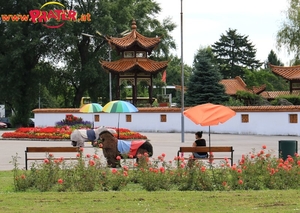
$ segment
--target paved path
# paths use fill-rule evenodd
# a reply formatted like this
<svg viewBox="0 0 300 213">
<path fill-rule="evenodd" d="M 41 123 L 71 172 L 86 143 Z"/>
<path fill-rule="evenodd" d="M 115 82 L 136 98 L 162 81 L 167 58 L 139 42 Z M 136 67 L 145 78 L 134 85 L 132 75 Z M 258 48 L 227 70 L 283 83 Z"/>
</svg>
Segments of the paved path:
<svg viewBox="0 0 300 213">
<path fill-rule="evenodd" d="M 272 136 L 250 135 L 215 134 L 211 134 L 211 146 L 234 146 L 234 162 L 238 162 L 243 154 L 247 154 L 254 149 L 257 151 L 261 149 L 262 145 L 266 145 L 268 150 L 272 150 L 277 157 L 278 155 L 278 140 L 295 140 L 299 142 L 300 138 L 296 136 Z M 20 157 L 18 161 L 20 169 L 25 167 L 24 152 L 27 146 L 71 146 L 69 141 L 33 141 L 11 140 L 6 140 L 0 139 L 0 170 L 13 170 L 13 165 L 9 162 L 12 160 L 12 156 L 16 156 L 16 153 Z M 177 155 L 178 147 L 183 146 L 191 146 L 194 139 L 194 133 L 186 133 L 184 136 L 186 142 L 182 143 L 181 140 L 181 133 L 150 133 L 146 132 L 140 134 L 146 135 L 150 140 L 154 148 L 154 156 L 155 158 L 163 153 L 167 154 L 165 160 L 173 160 L 176 155 Z M 96 150 L 89 144 L 87 142 L 84 152 L 86 154 L 88 153 L 93 154 Z M 202 138 L 205 138 L 208 146 L 209 138 L 205 132 Z M 102 151 L 97 150 L 99 155 L 103 157 Z"/>
</svg>

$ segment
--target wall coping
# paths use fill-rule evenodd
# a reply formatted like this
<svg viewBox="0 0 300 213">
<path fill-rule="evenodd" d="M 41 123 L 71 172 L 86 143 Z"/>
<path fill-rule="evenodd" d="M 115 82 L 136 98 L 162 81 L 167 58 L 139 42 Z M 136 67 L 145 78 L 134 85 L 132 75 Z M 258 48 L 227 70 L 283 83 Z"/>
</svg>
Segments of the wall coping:
<svg viewBox="0 0 300 213">
<path fill-rule="evenodd" d="M 228 107 L 230 108 L 236 112 L 300 112 L 300 105 L 291 105 L 289 106 L 232 106 Z M 146 107 L 142 108 L 138 108 L 138 112 L 145 113 L 145 112 L 149 113 L 153 112 L 154 113 L 162 112 L 163 113 L 176 113 L 181 112 L 181 108 L 173 107 L 172 108 L 168 107 Z M 80 113 L 80 108 L 44 108 L 40 109 L 35 109 L 31 112 L 36 113 Z M 184 110 L 186 110 L 192 107 L 185 107 Z M 106 113 L 104 112 L 98 112 L 101 113 Z"/>
</svg>

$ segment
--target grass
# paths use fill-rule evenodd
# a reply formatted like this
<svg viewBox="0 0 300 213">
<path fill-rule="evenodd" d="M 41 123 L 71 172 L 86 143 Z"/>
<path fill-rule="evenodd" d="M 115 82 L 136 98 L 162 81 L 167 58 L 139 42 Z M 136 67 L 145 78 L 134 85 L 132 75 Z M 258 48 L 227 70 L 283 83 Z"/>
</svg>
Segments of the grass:
<svg viewBox="0 0 300 213">
<path fill-rule="evenodd" d="M 129 212 L 133 213 L 138 212 L 170 212 L 174 213 L 191 212 L 258 212 L 271 213 L 278 212 L 282 213 L 289 212 L 300 212 L 300 190 L 273 190 L 251 191 L 215 191 L 211 192 L 195 191 L 164 191 L 148 192 L 129 184 L 124 190 L 118 192 L 114 191 L 104 192 L 75 192 L 70 193 L 62 192 L 14 192 L 13 185 L 13 175 L 12 171 L 0 171 L 0 179 L 1 183 L 0 192 L 0 213 L 31 212 L 41 212 L 45 213 L 56 212 L 64 213 L 71 212 L 84 212 L 88 213 L 97 212 Z"/>
</svg>

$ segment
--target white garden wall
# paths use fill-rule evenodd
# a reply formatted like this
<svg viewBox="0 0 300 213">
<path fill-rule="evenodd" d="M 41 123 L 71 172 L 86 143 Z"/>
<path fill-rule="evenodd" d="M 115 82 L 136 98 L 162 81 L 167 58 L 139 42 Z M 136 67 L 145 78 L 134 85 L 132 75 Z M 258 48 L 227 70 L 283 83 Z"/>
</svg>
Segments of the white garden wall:
<svg viewBox="0 0 300 213">
<path fill-rule="evenodd" d="M 95 127 L 99 126 L 118 127 L 118 116 L 119 118 L 119 128 L 127 128 L 133 131 L 146 132 L 181 132 L 181 114 L 180 109 L 174 111 L 174 109 L 170 109 L 170 113 L 166 108 L 161 110 L 157 109 L 150 113 L 151 110 L 141 110 L 136 113 L 94 113 L 85 113 L 64 111 L 64 109 L 56 110 L 56 112 L 47 112 L 47 109 L 39 110 L 34 110 L 35 126 L 43 127 L 46 126 L 54 126 L 56 122 L 64 119 L 66 114 L 72 114 L 75 116 L 83 118 L 86 121 L 94 121 L 94 115 L 100 115 L 100 122 L 94 122 Z M 300 105 L 297 109 L 289 107 L 281 108 L 275 111 L 272 107 L 272 111 L 267 109 L 255 110 L 251 107 L 247 112 L 247 107 L 239 108 L 232 107 L 236 112 L 236 116 L 224 123 L 217 126 L 210 126 L 211 133 L 249 134 L 270 135 L 291 135 L 300 136 L 300 126 L 299 122 L 295 123 L 290 123 L 290 114 L 296 114 L 299 120 L 300 109 Z M 209 128 L 196 125 L 184 116 L 184 132 L 193 132 L 201 130 L 207 132 Z M 250 122 L 244 123 L 242 122 L 242 114 L 247 114 Z M 126 122 L 126 115 L 131 115 L 131 122 Z M 161 122 L 161 116 L 166 115 L 166 122 Z"/>
</svg>

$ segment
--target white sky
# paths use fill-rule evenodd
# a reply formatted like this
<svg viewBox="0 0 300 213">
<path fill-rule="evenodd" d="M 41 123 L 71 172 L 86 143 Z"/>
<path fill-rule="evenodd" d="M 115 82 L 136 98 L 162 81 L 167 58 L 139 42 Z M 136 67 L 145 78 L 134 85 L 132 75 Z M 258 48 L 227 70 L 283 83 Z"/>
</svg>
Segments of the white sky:
<svg viewBox="0 0 300 213">
<path fill-rule="evenodd" d="M 256 47 L 256 58 L 262 61 L 266 60 L 271 49 L 276 53 L 278 57 L 285 65 L 289 65 L 289 61 L 293 57 L 288 55 L 284 49 L 279 51 L 276 47 L 276 35 L 280 28 L 281 23 L 285 20 L 284 11 L 288 9 L 288 4 L 287 0 L 254 0 L 250 1 L 240 0 L 209 0 L 205 1 L 197 0 L 183 0 L 183 58 L 184 62 L 192 66 L 194 55 L 200 47 L 211 45 L 220 39 L 221 34 L 226 34 L 227 29 L 237 29 L 238 34 L 248 36 L 249 41 Z M 175 55 L 181 58 L 181 0 L 155 0 L 161 5 L 162 12 L 159 17 L 161 20 L 169 16 L 177 24 L 177 28 L 173 31 L 172 35 L 176 42 L 177 48 Z"/>
</svg>

